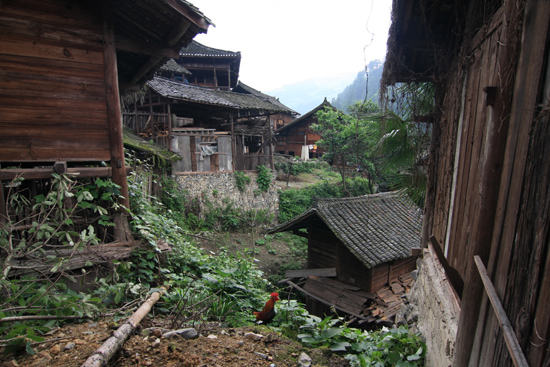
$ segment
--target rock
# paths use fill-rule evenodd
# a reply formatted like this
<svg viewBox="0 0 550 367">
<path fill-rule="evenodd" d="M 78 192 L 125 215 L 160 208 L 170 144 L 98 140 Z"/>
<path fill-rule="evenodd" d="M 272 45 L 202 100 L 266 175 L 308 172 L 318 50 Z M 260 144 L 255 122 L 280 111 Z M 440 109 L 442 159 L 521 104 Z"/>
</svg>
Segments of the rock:
<svg viewBox="0 0 550 367">
<path fill-rule="evenodd" d="M 160 338 L 163 334 L 162 330 L 158 329 L 154 329 L 152 333 L 154 333 L 152 334 L 158 338 Z"/>
<path fill-rule="evenodd" d="M 263 337 L 263 335 L 253 333 L 249 332 L 251 333 L 247 333 L 243 336 L 245 336 L 245 338 L 250 339 L 256 341 L 260 341 Z"/>
<path fill-rule="evenodd" d="M 305 353 L 303 351 L 300 355 L 299 360 L 298 358 L 299 367 L 310 367 L 312 362 L 311 358 Z"/>
<path fill-rule="evenodd" d="M 239 347 L 243 345 L 244 345 L 244 341 L 241 340 L 237 342 L 237 346 Z"/>
<path fill-rule="evenodd" d="M 20 366 L 16 360 L 14 358 L 13 360 L 6 362 L 5 361 L 2 365 L 2 367 L 18 367 Z"/>
<path fill-rule="evenodd" d="M 198 335 L 197 331 L 193 328 L 183 328 L 185 329 L 181 329 L 167 332 L 163 334 L 162 335 L 163 338 L 171 338 L 176 335 L 177 335 L 184 338 L 185 339 L 193 339 L 198 337 Z"/>
<path fill-rule="evenodd" d="M 61 351 L 61 348 L 59 344 L 56 344 L 49 349 L 50 354 L 56 355 L 57 354 Z"/>
<path fill-rule="evenodd" d="M 74 340 L 74 343 L 77 345 L 83 345 L 87 344 L 87 342 L 83 340 L 79 339 L 75 339 L 77 340 Z"/>
<path fill-rule="evenodd" d="M 211 334 L 206 337 L 209 339 L 216 339 L 218 338 L 217 335 Z"/>
<path fill-rule="evenodd" d="M 39 358 L 32 363 L 32 366 L 35 367 L 45 367 L 51 362 L 52 358 L 50 354 L 46 352 L 44 352 Z"/>
<path fill-rule="evenodd" d="M 265 354 L 257 352 L 254 352 L 254 353 L 262 358 L 267 360 L 269 356 Z"/>
<path fill-rule="evenodd" d="M 71 342 L 67 343 L 63 349 L 66 350 L 72 350 L 75 346 L 76 344 L 74 342 Z"/>
<path fill-rule="evenodd" d="M 91 328 L 99 326 L 98 325 L 98 323 L 94 323 L 96 322 L 92 323 L 89 323 L 88 326 L 89 327 Z"/>
<path fill-rule="evenodd" d="M 159 347 L 161 343 L 160 339 L 157 338 L 157 339 L 152 342 L 151 346 L 154 348 L 155 348 Z"/>
</svg>

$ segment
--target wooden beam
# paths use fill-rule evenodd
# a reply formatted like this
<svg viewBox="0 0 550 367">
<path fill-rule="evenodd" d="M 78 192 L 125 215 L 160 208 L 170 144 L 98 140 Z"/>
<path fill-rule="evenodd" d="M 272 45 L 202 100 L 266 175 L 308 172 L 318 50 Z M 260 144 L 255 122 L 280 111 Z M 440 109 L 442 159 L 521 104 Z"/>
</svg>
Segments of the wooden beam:
<svg viewBox="0 0 550 367">
<path fill-rule="evenodd" d="M 157 44 L 153 42 L 142 42 L 132 39 L 124 37 L 119 36 L 115 36 L 116 49 L 119 50 L 128 52 L 138 54 L 153 56 L 160 56 L 170 58 L 179 58 L 179 49 L 172 48 Z"/>
<path fill-rule="evenodd" d="M 44 168 L 38 169 L 31 168 L 27 169 L 4 169 L 0 170 L 0 180 L 12 180 L 17 177 L 22 177 L 26 179 L 50 179 L 53 173 L 56 173 L 53 168 Z M 67 168 L 67 175 L 74 175 L 78 178 L 99 177 L 112 177 L 112 171 L 111 167 L 76 167 L 72 168 Z M 129 166 L 126 170 L 126 175 L 128 175 L 132 170 Z"/>
<path fill-rule="evenodd" d="M 475 263 L 489 299 L 492 305 L 503 332 L 505 341 L 515 366 L 518 367 L 530 367 L 516 337 L 515 333 L 512 327 L 495 289 L 488 275 L 485 267 L 480 257 L 475 254 L 474 259 Z"/>
<path fill-rule="evenodd" d="M 299 278 L 312 276 L 329 277 L 336 277 L 337 275 L 336 268 L 319 268 L 317 269 L 308 269 L 288 270 L 284 273 L 286 278 Z"/>
<path fill-rule="evenodd" d="M 107 103 L 107 121 L 109 133 L 109 138 L 113 181 L 121 187 L 121 197 L 118 203 L 129 209 L 129 204 L 128 187 L 126 175 L 123 141 L 122 115 L 121 111 L 118 81 L 116 51 L 114 33 L 113 6 L 111 2 L 104 0 L 102 4 L 103 8 L 104 65 L 105 71 L 106 105 Z"/>
</svg>

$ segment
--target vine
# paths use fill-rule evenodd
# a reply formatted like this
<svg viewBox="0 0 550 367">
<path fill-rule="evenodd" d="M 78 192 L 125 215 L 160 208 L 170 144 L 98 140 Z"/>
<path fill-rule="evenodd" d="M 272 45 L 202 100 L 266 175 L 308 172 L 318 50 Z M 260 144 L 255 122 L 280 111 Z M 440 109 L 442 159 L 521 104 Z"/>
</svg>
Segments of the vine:
<svg viewBox="0 0 550 367">
<path fill-rule="evenodd" d="M 260 189 L 264 192 L 268 192 L 269 189 L 271 185 L 272 179 L 273 178 L 271 170 L 264 165 L 261 165 L 257 167 L 258 176 L 257 177 L 257 183 Z"/>
</svg>

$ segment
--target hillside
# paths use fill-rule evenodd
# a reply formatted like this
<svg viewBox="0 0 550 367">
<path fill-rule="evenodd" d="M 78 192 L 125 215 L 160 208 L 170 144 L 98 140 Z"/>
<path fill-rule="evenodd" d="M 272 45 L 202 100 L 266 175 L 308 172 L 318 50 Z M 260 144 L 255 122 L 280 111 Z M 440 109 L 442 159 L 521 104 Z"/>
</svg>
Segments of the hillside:
<svg viewBox="0 0 550 367">
<path fill-rule="evenodd" d="M 353 82 L 344 89 L 336 98 L 332 99 L 331 104 L 342 111 L 347 112 L 347 107 L 358 101 L 362 101 L 365 100 L 367 89 L 367 73 L 361 70 L 357 75 Z M 379 87 L 383 69 L 383 61 L 375 60 L 369 63 L 367 68 L 368 72 L 368 92 L 367 99 L 370 99 L 377 103 L 379 99 Z"/>
</svg>

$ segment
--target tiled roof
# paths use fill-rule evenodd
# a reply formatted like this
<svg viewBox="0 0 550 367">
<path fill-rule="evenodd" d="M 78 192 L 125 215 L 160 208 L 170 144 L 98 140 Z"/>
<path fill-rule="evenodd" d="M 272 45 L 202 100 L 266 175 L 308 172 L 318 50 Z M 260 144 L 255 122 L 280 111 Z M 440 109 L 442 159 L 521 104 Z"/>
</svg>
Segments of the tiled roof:
<svg viewBox="0 0 550 367">
<path fill-rule="evenodd" d="M 317 203 L 306 212 L 283 224 L 268 231 L 270 233 L 280 232 L 304 227 L 316 217 L 322 220 L 350 251 L 369 268 L 391 261 L 408 257 L 411 253 L 411 249 L 420 246 L 422 217 L 420 209 L 394 192 L 347 198 L 340 198 L 318 199 Z"/>
<path fill-rule="evenodd" d="M 192 73 L 186 69 L 182 66 L 177 63 L 174 59 L 168 59 L 168 61 L 159 69 L 162 71 L 173 72 L 177 73 L 190 74 Z"/>
<path fill-rule="evenodd" d="M 265 99 L 274 104 L 289 112 L 290 114 L 297 115 L 298 113 L 290 108 L 281 103 L 278 99 L 272 96 L 263 93 L 239 81 L 237 85 L 233 90 L 233 92 L 249 94 L 253 95 L 257 97 Z"/>
<path fill-rule="evenodd" d="M 240 57 L 240 52 L 236 52 L 218 49 L 206 46 L 194 40 L 190 44 L 185 47 L 181 47 L 180 54 L 181 56 L 192 57 L 202 57 L 206 56 L 213 57 Z"/>
<path fill-rule="evenodd" d="M 267 100 L 257 97 L 253 95 L 223 91 L 216 90 L 192 85 L 159 77 L 156 77 L 147 83 L 148 86 L 161 95 L 165 97 L 199 103 L 213 105 L 230 108 L 238 110 L 259 110 L 274 113 L 281 112 L 285 112 L 286 108 L 274 104 Z"/>
<path fill-rule="evenodd" d="M 326 107 L 333 109 L 336 109 L 327 101 L 326 97 L 323 102 L 318 106 L 307 113 L 285 125 L 276 130 L 275 129 L 275 133 L 279 133 L 284 131 L 290 127 L 299 123 L 305 120 L 313 115 L 318 111 Z"/>
</svg>

